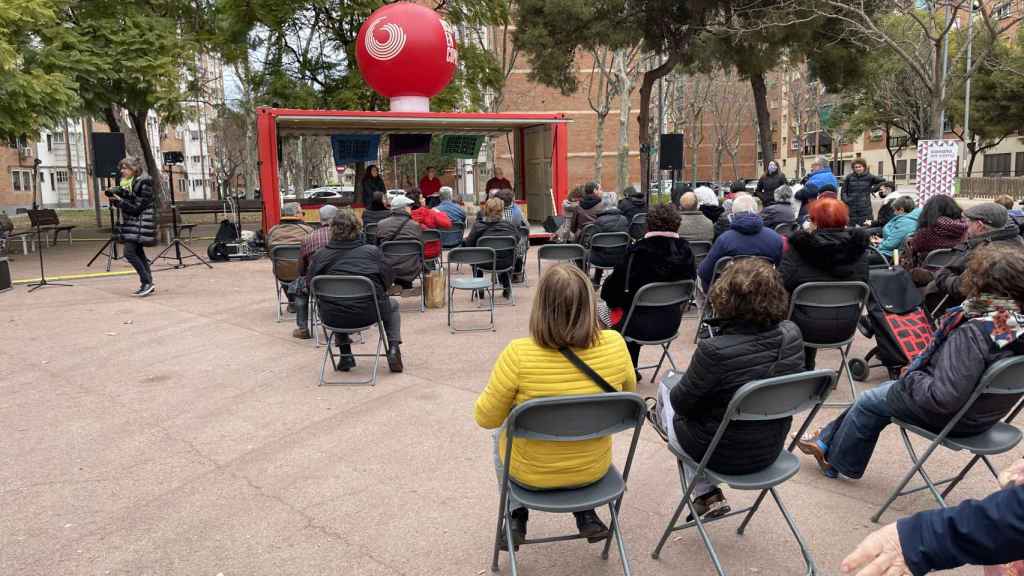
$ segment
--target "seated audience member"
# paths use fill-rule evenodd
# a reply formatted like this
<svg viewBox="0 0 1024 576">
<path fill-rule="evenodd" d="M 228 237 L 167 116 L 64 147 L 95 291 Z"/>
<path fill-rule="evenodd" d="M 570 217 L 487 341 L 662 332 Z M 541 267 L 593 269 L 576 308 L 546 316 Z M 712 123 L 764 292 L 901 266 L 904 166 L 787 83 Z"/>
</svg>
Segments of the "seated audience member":
<svg viewBox="0 0 1024 576">
<path fill-rule="evenodd" d="M 692 187 L 688 184 L 680 182 L 675 183 L 670 192 L 670 204 L 678 210 L 681 209 L 681 198 L 687 193 L 693 191 Z"/>
<path fill-rule="evenodd" d="M 878 250 L 887 257 L 892 257 L 893 251 L 900 248 L 906 238 L 917 229 L 917 223 L 922 209 L 916 206 L 915 200 L 910 196 L 902 196 L 893 201 L 893 216 L 884 227 L 881 239 L 876 241 Z"/>
<path fill-rule="evenodd" d="M 363 228 L 371 224 L 378 225 L 380 221 L 391 215 L 391 210 L 385 205 L 386 196 L 386 192 L 374 191 L 369 206 L 363 210 L 362 218 Z"/>
<path fill-rule="evenodd" d="M 421 202 L 421 193 L 415 188 L 407 193 L 407 197 L 414 203 L 410 214 L 412 219 L 418 223 L 423 230 L 434 229 L 440 231 L 452 229 L 452 224 L 447 215 L 436 208 L 424 206 Z M 429 260 L 434 259 L 440 256 L 442 248 L 440 241 L 429 241 L 424 244 L 424 259 Z"/>
<path fill-rule="evenodd" d="M 725 200 L 733 200 L 737 194 L 746 193 L 746 185 L 745 181 L 741 180 L 736 180 L 731 183 L 729 188 L 729 192 L 725 194 Z"/>
<path fill-rule="evenodd" d="M 935 194 L 924 205 L 917 222 L 917 228 L 912 237 L 907 239 L 904 251 L 901 255 L 901 264 L 905 269 L 913 271 L 916 285 L 926 285 L 931 279 L 931 274 L 923 270 L 917 271 L 923 264 L 928 254 L 934 250 L 953 248 L 965 240 L 967 229 L 967 222 L 962 218 L 963 211 L 952 197 L 942 194 Z"/>
<path fill-rule="evenodd" d="M 1012 197 L 1008 195 L 1000 195 L 993 201 L 1007 209 L 1009 222 L 1016 226 L 1020 231 L 1024 232 L 1024 211 L 1015 208 L 1015 203 Z"/>
<path fill-rule="evenodd" d="M 563 220 L 556 232 L 556 238 L 561 243 L 572 243 L 574 240 L 574 236 L 571 230 L 575 217 L 575 212 L 579 209 L 579 205 L 583 197 L 583 187 L 577 186 L 570 191 L 567 197 L 562 204 L 562 212 Z"/>
<path fill-rule="evenodd" d="M 462 194 L 455 193 L 453 199 L 465 212 L 466 216 L 465 221 L 464 228 L 467 229 L 474 223 L 480 210 L 480 206 L 476 203 L 475 199 L 472 195 L 468 194 L 464 197 Z"/>
<path fill-rule="evenodd" d="M 688 241 L 702 241 L 713 242 L 715 234 L 714 223 L 706 217 L 704 213 L 699 210 L 698 197 L 692 192 L 687 192 L 680 198 L 680 224 L 677 231 L 680 236 Z"/>
<path fill-rule="evenodd" d="M 695 279 L 694 257 L 687 241 L 676 232 L 679 228 L 680 214 L 668 205 L 655 205 L 648 213 L 648 231 L 643 238 L 630 246 L 627 251 L 626 259 L 615 267 L 601 289 L 601 298 L 609 310 L 609 326 L 621 331 L 622 325 L 632 306 L 633 298 L 641 288 L 652 283 Z M 638 309 L 630 323 L 631 336 L 644 340 L 656 340 L 669 336 L 678 329 L 682 316 L 681 306 L 676 306 L 673 310 L 653 309 Z M 627 343 L 634 367 L 638 366 L 641 344 Z"/>
<path fill-rule="evenodd" d="M 267 236 L 267 251 L 272 251 L 274 247 L 284 245 L 299 245 L 314 229 L 304 222 L 302 209 L 298 203 L 291 202 L 283 205 L 280 223 L 271 228 Z M 296 262 L 283 262 L 275 268 L 282 287 L 288 295 L 288 312 L 295 312 L 294 293 L 288 291 L 288 285 L 296 280 L 298 276 L 298 267 Z"/>
<path fill-rule="evenodd" d="M 592 237 L 596 234 L 617 232 L 628 233 L 630 222 L 618 209 L 618 198 L 614 192 L 604 192 L 602 196 L 602 208 L 592 225 L 586 227 L 581 238 L 581 243 L 589 248 Z M 591 263 L 601 267 L 615 264 L 608 260 L 614 258 L 616 254 L 597 252 L 591 252 Z M 595 267 L 593 281 L 596 288 L 600 285 L 604 270 Z"/>
<path fill-rule="evenodd" d="M 900 196 L 908 194 L 901 192 L 896 192 L 897 188 L 893 182 L 886 181 L 879 185 L 878 192 L 878 197 L 884 200 L 879 209 L 877 217 L 872 223 L 871 228 L 882 228 L 893 216 L 892 202 Z"/>
<path fill-rule="evenodd" d="M 777 225 L 784 224 L 791 224 L 795 222 L 795 215 L 791 203 L 793 194 L 791 188 L 787 185 L 783 184 L 775 188 L 772 194 L 773 201 L 766 206 L 761 210 L 761 216 L 765 226 L 774 230 Z"/>
<path fill-rule="evenodd" d="M 376 305 L 379 309 L 388 344 L 387 357 L 390 372 L 403 372 L 403 364 L 400 350 L 401 338 L 401 323 L 399 303 L 397 299 L 387 297 L 387 291 L 392 282 L 392 269 L 383 257 L 379 247 L 366 244 L 362 236 L 361 223 L 352 209 L 343 209 L 338 211 L 331 223 L 331 241 L 315 253 L 308 274 L 311 279 L 321 275 L 335 275 L 358 276 L 369 278 L 374 284 L 376 292 Z M 340 328 L 356 328 L 375 324 L 378 315 L 371 298 L 363 302 L 335 301 L 323 297 L 318 304 L 318 311 L 326 324 Z M 347 338 L 339 338 L 340 358 L 339 369 L 346 371 L 355 366 L 355 359 L 352 355 L 351 346 Z"/>
<path fill-rule="evenodd" d="M 466 212 L 463 207 L 453 200 L 453 192 L 452 188 L 446 186 L 442 186 L 439 193 L 442 202 L 438 205 L 437 210 L 445 214 L 450 222 L 451 227 L 450 231 L 441 231 L 442 245 L 443 248 L 453 248 L 461 245 L 463 238 L 463 233 L 466 223 Z"/>
<path fill-rule="evenodd" d="M 806 221 L 810 204 L 817 200 L 820 193 L 819 187 L 809 183 L 804 185 L 801 189 L 794 194 L 794 198 L 799 202 L 799 207 L 797 217 L 797 221 L 801 223 Z"/>
<path fill-rule="evenodd" d="M 1020 311 L 1024 300 L 1024 252 L 1001 246 L 990 246 L 979 250 L 972 255 L 965 275 L 964 288 L 967 298 L 961 307 L 952 309 L 941 319 L 932 343 L 912 361 L 901 378 L 862 393 L 851 407 L 817 433 L 810 433 L 799 440 L 800 450 L 815 457 L 824 474 L 831 477 L 861 478 L 869 462 L 881 432 L 896 418 L 935 433 L 939 433 L 962 408 L 977 386 L 986 368 L 998 360 L 1019 354 L 1024 349 L 1019 338 L 1024 331 L 1024 314 Z M 987 395 L 981 396 L 960 420 L 950 434 L 955 437 L 975 435 L 984 432 L 1006 415 L 1020 399 L 1019 395 Z"/>
<path fill-rule="evenodd" d="M 705 456 L 735 392 L 750 381 L 797 373 L 803 370 L 804 360 L 801 332 L 793 323 L 785 319 L 788 311 L 787 296 L 776 272 L 768 262 L 747 258 L 729 266 L 711 290 L 709 298 L 716 312 L 720 333 L 715 337 L 701 340 L 684 374 L 663 379 L 659 385 L 657 406 L 652 412 L 653 422 L 664 439 L 698 463 Z M 722 474 L 748 474 L 760 471 L 773 463 L 782 449 L 792 423 L 792 418 L 774 420 L 735 422 L 729 425 L 707 467 Z M 729 513 L 730 508 L 721 489 L 705 480 L 692 477 L 697 468 L 686 465 L 687 483 L 696 481 L 693 497 L 694 509 L 704 521 Z"/>
<path fill-rule="evenodd" d="M 5 211 L 0 211 L 0 239 L 6 238 L 12 233 L 14 229 L 14 225 L 12 221 Z"/>
<path fill-rule="evenodd" d="M 967 565 L 985 566 L 984 574 L 988 576 L 1018 576 L 1024 573 L 1024 460 L 1018 460 L 999 475 L 1000 490 L 981 500 L 968 500 L 955 507 L 925 511 L 900 520 L 870 534 L 841 564 L 842 573 L 860 576 L 920 575 Z"/>
<path fill-rule="evenodd" d="M 733 212 L 730 228 L 716 240 L 707 256 L 701 263 L 698 274 L 705 290 L 710 289 L 716 264 L 720 258 L 728 256 L 763 256 L 776 265 L 781 261 L 783 249 L 783 239 L 772 230 L 765 228 L 761 217 L 755 212 L 756 206 L 753 197 L 745 193 L 737 195 L 732 207 Z"/>
<path fill-rule="evenodd" d="M 967 240 L 956 247 L 960 254 L 944 268 L 936 273 L 934 279 L 925 290 L 926 297 L 930 304 L 935 304 L 945 296 L 949 296 L 944 305 L 948 307 L 956 305 L 966 297 L 966 293 L 962 286 L 963 275 L 974 252 L 981 247 L 992 244 L 1005 246 L 1014 250 L 1024 249 L 1024 242 L 1013 226 L 1007 227 L 1008 216 L 1004 207 L 994 203 L 982 203 L 969 208 L 962 213 L 967 221 Z"/>
<path fill-rule="evenodd" d="M 648 209 L 647 203 L 643 193 L 632 186 L 627 186 L 623 191 L 623 198 L 618 204 L 619 211 L 631 222 L 637 214 L 646 213 Z"/>
<path fill-rule="evenodd" d="M 481 238 L 499 236 L 517 238 L 517 231 L 511 223 L 502 219 L 503 203 L 500 198 L 494 197 L 486 202 L 480 216 L 465 239 L 464 246 L 473 247 L 477 246 Z M 496 269 L 506 269 L 513 265 L 514 252 L 502 251 L 497 253 Z M 511 298 L 511 282 L 510 273 L 504 272 L 497 275 L 503 287 L 503 297 L 507 299 Z M 478 267 L 474 270 L 475 276 L 483 276 L 483 272 L 486 268 Z"/>
<path fill-rule="evenodd" d="M 494 195 L 503 201 L 503 211 L 502 218 L 510 223 L 517 229 L 525 224 L 525 220 L 522 211 L 515 202 L 515 194 L 513 190 L 509 189 L 501 189 Z"/>
<path fill-rule="evenodd" d="M 692 191 L 698 197 L 698 209 L 713 223 L 717 222 L 724 212 L 724 208 L 720 204 L 717 195 L 714 190 L 707 186 L 698 186 Z"/>
<path fill-rule="evenodd" d="M 597 216 L 602 210 L 601 186 L 595 182 L 589 182 L 584 187 L 584 194 L 579 204 L 573 212 L 571 227 L 571 233 L 578 244 L 582 238 L 582 231 L 585 226 L 592 223 L 596 220 Z"/>
<path fill-rule="evenodd" d="M 299 276 L 293 291 L 296 296 L 295 302 L 297 327 L 293 332 L 293 337 L 301 339 L 307 339 L 311 338 L 308 326 L 309 293 L 308 288 L 312 278 L 309 274 L 311 261 L 316 252 L 328 244 L 332 236 L 331 224 L 338 211 L 337 207 L 329 204 L 321 207 L 319 211 L 321 227 L 315 230 L 302 241 L 298 262 L 298 272 Z"/>
<path fill-rule="evenodd" d="M 379 222 L 375 240 L 377 246 L 389 241 L 397 241 L 414 240 L 422 243 L 422 228 L 411 216 L 411 208 L 414 204 L 414 200 L 407 196 L 395 196 L 391 203 L 391 215 Z M 413 281 L 420 277 L 424 265 L 421 255 L 412 254 L 399 256 L 389 255 L 384 255 L 387 264 L 392 268 L 394 276 L 394 284 L 401 288 L 408 289 L 412 288 Z M 415 200 L 418 204 L 419 198 L 417 193 Z"/>
<path fill-rule="evenodd" d="M 800 285 L 811 282 L 838 282 L 855 281 L 867 283 L 869 274 L 868 255 L 869 239 L 865 232 L 857 228 L 847 228 L 849 224 L 848 206 L 840 201 L 829 197 L 818 200 L 811 205 L 809 213 L 809 224 L 805 230 L 800 230 L 788 237 L 789 248 L 784 255 L 779 270 L 785 288 L 791 295 Z M 843 336 L 835 334 L 833 327 L 841 320 L 850 320 L 856 325 L 857 311 L 852 309 L 847 313 L 853 318 L 821 317 L 809 317 L 799 309 L 794 312 L 794 320 L 804 332 L 804 338 L 816 342 L 834 341 Z M 814 370 L 816 349 L 805 348 L 806 369 Z"/>
<path fill-rule="evenodd" d="M 572 264 L 558 264 L 546 270 L 540 280 L 533 303 L 529 323 L 530 337 L 512 340 L 498 358 L 486 387 L 475 402 L 475 420 L 479 426 L 489 429 L 500 428 L 515 405 L 535 398 L 603 393 L 603 388 L 577 368 L 563 353 L 575 354 L 614 389 L 631 392 L 636 390 L 635 376 L 624 341 L 617 332 L 601 329 L 596 313 L 596 298 L 586 275 Z M 516 483 L 528 489 L 547 490 L 565 487 L 583 487 L 598 481 L 605 476 L 611 463 L 612 440 L 610 436 L 575 442 L 560 442 L 519 438 L 513 441 L 512 462 L 505 462 L 505 436 L 503 431 L 496 431 L 494 438 L 495 459 L 498 477 L 502 478 L 504 464 L 510 466 L 510 474 Z M 579 533 L 591 542 L 598 542 L 608 537 L 609 530 L 593 509 L 574 513 Z M 517 546 L 526 538 L 528 510 L 512 500 L 511 506 L 513 544 Z"/>
</svg>

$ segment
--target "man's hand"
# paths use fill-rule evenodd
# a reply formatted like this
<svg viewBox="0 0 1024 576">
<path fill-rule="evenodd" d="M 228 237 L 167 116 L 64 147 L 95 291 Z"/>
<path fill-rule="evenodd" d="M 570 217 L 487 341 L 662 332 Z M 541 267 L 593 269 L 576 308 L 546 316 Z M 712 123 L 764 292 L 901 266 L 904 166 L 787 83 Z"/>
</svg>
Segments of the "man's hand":
<svg viewBox="0 0 1024 576">
<path fill-rule="evenodd" d="M 1001 472 L 999 476 L 999 483 L 1004 489 L 1014 486 L 1019 486 L 1024 485 L 1024 459 L 1016 461 L 1016 462 Z"/>
<path fill-rule="evenodd" d="M 843 574 L 855 574 L 855 576 L 912 576 L 904 560 L 896 523 L 892 523 L 867 536 L 853 552 L 844 559 L 841 568 Z"/>
</svg>

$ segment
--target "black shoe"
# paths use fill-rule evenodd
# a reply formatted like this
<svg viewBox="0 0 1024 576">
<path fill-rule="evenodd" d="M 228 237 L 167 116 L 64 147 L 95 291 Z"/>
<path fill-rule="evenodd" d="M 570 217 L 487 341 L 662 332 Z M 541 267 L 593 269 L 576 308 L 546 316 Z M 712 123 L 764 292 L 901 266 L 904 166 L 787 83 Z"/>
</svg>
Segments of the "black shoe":
<svg viewBox="0 0 1024 576">
<path fill-rule="evenodd" d="M 287 312 L 292 314 L 296 313 L 296 305 L 293 303 L 288 303 L 287 308 Z"/>
<path fill-rule="evenodd" d="M 399 373 L 403 372 L 404 368 L 400 349 L 399 345 L 396 343 L 390 345 L 387 353 L 387 357 L 389 369 L 392 373 Z"/>
<path fill-rule="evenodd" d="M 474 292 L 477 299 L 482 300 L 486 297 L 486 292 L 483 290 L 478 290 Z"/>
<path fill-rule="evenodd" d="M 336 370 L 344 372 L 347 372 L 356 366 L 355 358 L 352 354 L 350 343 L 339 344 L 339 354 L 340 356 L 338 361 Z"/>
<path fill-rule="evenodd" d="M 515 509 L 511 514 L 511 521 L 509 526 L 511 533 L 514 550 L 518 551 L 520 546 L 525 542 L 527 533 L 528 510 L 524 508 Z M 502 551 L 508 551 L 507 540 L 503 535 L 498 548 Z"/>
<path fill-rule="evenodd" d="M 510 300 L 512 296 L 512 292 L 510 288 L 504 288 L 502 292 L 502 297 L 506 300 Z"/>
<path fill-rule="evenodd" d="M 724 516 L 730 512 L 731 508 L 720 489 L 716 488 L 712 492 L 693 499 L 693 508 L 699 515 L 702 521 L 709 521 Z M 693 522 L 693 515 L 692 513 L 687 516 L 686 522 Z"/>
<path fill-rule="evenodd" d="M 137 293 L 137 296 L 141 297 L 145 297 L 151 294 L 155 291 L 155 286 L 152 284 L 143 285 Z"/>
<path fill-rule="evenodd" d="M 574 513 L 580 536 L 586 537 L 588 543 L 596 543 L 606 540 L 610 535 L 610 531 L 593 509 L 580 512 Z"/>
</svg>

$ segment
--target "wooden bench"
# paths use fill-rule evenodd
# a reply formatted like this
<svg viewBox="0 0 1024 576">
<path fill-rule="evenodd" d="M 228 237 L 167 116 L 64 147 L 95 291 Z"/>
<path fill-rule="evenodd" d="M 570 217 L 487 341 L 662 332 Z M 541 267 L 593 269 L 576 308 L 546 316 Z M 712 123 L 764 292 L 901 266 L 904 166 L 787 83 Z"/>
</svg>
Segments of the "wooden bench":
<svg viewBox="0 0 1024 576">
<path fill-rule="evenodd" d="M 37 221 L 33 223 L 33 228 L 38 224 L 40 233 L 44 235 L 52 231 L 52 241 L 46 245 L 56 244 L 60 233 L 67 232 L 68 245 L 72 244 L 72 230 L 77 226 L 73 225 L 62 225 L 56 211 L 52 209 L 43 209 L 36 211 Z"/>
</svg>

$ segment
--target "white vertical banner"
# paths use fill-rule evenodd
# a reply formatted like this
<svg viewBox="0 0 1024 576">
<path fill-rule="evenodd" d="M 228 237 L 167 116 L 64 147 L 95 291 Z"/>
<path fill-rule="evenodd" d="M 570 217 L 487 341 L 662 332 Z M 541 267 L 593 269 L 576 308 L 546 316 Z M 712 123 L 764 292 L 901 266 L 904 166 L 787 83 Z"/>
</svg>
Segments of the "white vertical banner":
<svg viewBox="0 0 1024 576">
<path fill-rule="evenodd" d="M 916 177 L 918 205 L 922 205 L 932 196 L 936 194 L 943 194 L 951 196 L 954 194 L 954 185 L 959 159 L 959 150 L 958 141 L 952 140 L 920 140 L 917 146 L 917 172 Z"/>
</svg>

